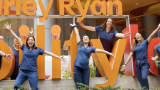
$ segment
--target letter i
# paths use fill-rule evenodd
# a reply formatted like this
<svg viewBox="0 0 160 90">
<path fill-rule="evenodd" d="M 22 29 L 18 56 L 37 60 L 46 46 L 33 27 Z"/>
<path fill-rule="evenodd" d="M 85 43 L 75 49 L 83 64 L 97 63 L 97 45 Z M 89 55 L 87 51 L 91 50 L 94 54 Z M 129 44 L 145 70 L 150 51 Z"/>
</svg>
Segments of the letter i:
<svg viewBox="0 0 160 90">
<path fill-rule="evenodd" d="M 44 51 L 45 49 L 45 25 L 37 25 L 37 28 L 36 33 L 37 31 L 36 36 L 36 46 L 42 48 Z M 37 64 L 38 72 L 38 79 L 45 79 L 45 55 L 44 54 L 41 56 L 42 55 L 38 56 Z"/>
<path fill-rule="evenodd" d="M 51 31 L 52 41 L 52 53 L 57 54 L 55 55 L 61 56 L 61 41 L 57 39 L 61 38 L 60 37 L 61 29 L 59 25 L 55 25 L 51 27 Z M 61 61 L 56 58 L 52 57 L 52 79 L 61 79 Z"/>
</svg>

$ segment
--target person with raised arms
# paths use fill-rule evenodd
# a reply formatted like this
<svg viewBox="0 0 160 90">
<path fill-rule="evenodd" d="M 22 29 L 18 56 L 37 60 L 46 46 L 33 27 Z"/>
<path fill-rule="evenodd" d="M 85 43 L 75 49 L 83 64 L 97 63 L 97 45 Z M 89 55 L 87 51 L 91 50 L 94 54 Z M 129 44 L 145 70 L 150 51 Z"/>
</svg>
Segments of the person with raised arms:
<svg viewBox="0 0 160 90">
<path fill-rule="evenodd" d="M 91 53 L 104 53 L 111 56 L 115 59 L 115 58 L 112 53 L 109 52 L 104 50 L 98 49 L 95 48 L 90 46 L 89 41 L 90 43 L 89 37 L 86 35 L 83 36 L 81 40 L 79 34 L 79 33 L 77 29 L 77 26 L 74 24 L 70 24 L 70 26 L 72 26 L 75 31 L 76 35 L 77 45 L 78 43 L 78 49 L 76 59 L 74 63 L 74 81 L 76 85 L 76 89 L 80 89 L 78 85 L 76 84 L 78 83 L 82 83 L 89 86 L 90 71 L 89 68 L 88 63 L 89 65 L 89 60 Z"/>
<path fill-rule="evenodd" d="M 135 55 L 136 60 L 135 63 L 135 69 L 137 76 L 139 82 L 142 88 L 145 88 L 149 90 L 149 85 L 147 77 L 150 66 L 150 65 L 147 59 L 147 54 L 148 46 L 151 41 L 153 37 L 158 31 L 160 28 L 160 23 L 158 26 L 150 35 L 146 40 L 144 40 L 140 33 L 136 33 L 134 36 L 132 47 L 132 49 L 124 65 L 122 65 L 120 71 L 124 71 L 125 69 L 125 67 L 128 63 L 133 55 Z"/>
</svg>

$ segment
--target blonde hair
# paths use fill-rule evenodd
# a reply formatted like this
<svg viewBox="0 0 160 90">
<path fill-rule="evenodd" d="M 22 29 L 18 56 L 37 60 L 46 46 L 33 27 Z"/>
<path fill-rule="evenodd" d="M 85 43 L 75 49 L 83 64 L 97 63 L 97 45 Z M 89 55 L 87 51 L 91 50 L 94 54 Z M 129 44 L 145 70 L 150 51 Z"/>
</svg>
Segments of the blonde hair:
<svg viewBox="0 0 160 90">
<path fill-rule="evenodd" d="M 15 40 L 16 40 L 18 39 L 14 38 L 13 47 L 16 48 L 15 44 Z"/>
<path fill-rule="evenodd" d="M 134 35 L 132 47 L 132 53 L 134 51 L 135 47 L 138 43 L 138 42 L 135 37 L 137 33 L 134 34 Z M 144 41 L 144 38 L 142 38 L 142 41 Z"/>
</svg>

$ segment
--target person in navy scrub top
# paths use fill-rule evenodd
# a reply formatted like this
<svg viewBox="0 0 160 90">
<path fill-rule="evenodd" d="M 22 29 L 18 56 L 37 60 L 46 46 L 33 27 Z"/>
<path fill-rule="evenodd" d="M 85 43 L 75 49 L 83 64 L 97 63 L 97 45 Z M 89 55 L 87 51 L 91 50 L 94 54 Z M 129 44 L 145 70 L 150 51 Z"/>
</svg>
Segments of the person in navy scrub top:
<svg viewBox="0 0 160 90">
<path fill-rule="evenodd" d="M 13 46 L 14 48 L 12 50 L 14 54 L 15 60 L 15 65 L 13 73 L 11 76 L 11 80 L 15 80 L 18 75 L 19 69 L 19 44 L 17 39 L 14 39 L 14 43 Z"/>
<path fill-rule="evenodd" d="M 87 30 L 94 31 L 96 31 L 98 33 L 98 37 L 100 40 L 104 49 L 105 50 L 111 52 L 112 50 L 113 45 L 114 37 L 122 38 L 126 37 L 130 35 L 130 32 L 126 32 L 125 34 L 119 33 L 117 32 L 115 26 L 114 21 L 110 18 L 106 19 L 102 24 L 102 25 L 94 27 L 90 26 L 86 26 L 81 22 L 79 22 L 79 25 Z M 100 76 L 97 70 L 96 68 L 96 76 Z M 109 60 L 109 56 L 107 54 L 107 56 Z"/>
<path fill-rule="evenodd" d="M 154 57 L 151 56 L 151 60 L 155 61 L 155 60 L 158 60 L 159 62 L 158 62 L 158 68 L 160 73 L 160 58 L 159 58 L 159 55 L 160 55 L 160 44 L 159 44 L 156 46 L 156 56 Z M 160 37 L 160 29 L 157 34 L 158 34 L 158 37 Z M 159 60 L 158 59 L 159 59 Z"/>
<path fill-rule="evenodd" d="M 37 66 L 37 59 L 39 55 L 47 54 L 48 55 L 59 59 L 64 60 L 63 57 L 60 57 L 50 52 L 46 51 L 44 51 L 44 50 L 40 48 L 35 46 L 35 38 L 33 36 L 29 36 L 26 41 L 26 45 L 22 43 L 21 39 L 13 32 L 11 28 L 11 24 L 5 23 L 4 26 L 4 28 L 8 29 L 14 37 L 16 40 L 17 38 L 20 47 L 23 52 L 23 55 L 22 60 L 20 64 L 20 71 L 16 79 L 15 86 L 14 85 L 14 90 L 18 90 L 18 87 L 19 85 L 20 87 L 27 78 L 30 84 L 30 87 L 35 90 L 38 90 L 38 81 Z"/>
<path fill-rule="evenodd" d="M 70 24 L 74 29 L 76 33 L 76 37 L 78 46 L 78 49 L 76 59 L 74 63 L 74 80 L 76 84 L 77 84 L 77 82 L 80 83 L 82 83 L 89 86 L 89 81 L 90 73 L 88 63 L 89 65 L 89 60 L 91 53 L 104 53 L 113 57 L 114 58 L 113 54 L 108 52 L 108 51 L 98 49 L 94 48 L 89 45 L 89 37 L 86 35 L 83 36 L 81 40 L 78 32 L 77 27 L 75 24 Z M 79 89 L 78 85 L 77 85 L 76 85 L 76 89 Z"/>
<path fill-rule="evenodd" d="M 133 55 L 135 55 L 136 60 L 135 63 L 135 68 L 138 80 L 141 86 L 141 87 L 145 88 L 144 87 L 149 90 L 149 85 L 147 77 L 150 66 L 150 65 L 147 59 L 147 54 L 148 46 L 150 42 L 153 37 L 158 31 L 160 28 L 160 23 L 159 25 L 146 40 L 143 39 L 140 33 L 136 33 L 134 36 L 133 42 L 132 49 L 124 65 L 121 66 L 121 71 L 124 71 L 125 69 L 125 67 L 128 63 Z"/>
</svg>

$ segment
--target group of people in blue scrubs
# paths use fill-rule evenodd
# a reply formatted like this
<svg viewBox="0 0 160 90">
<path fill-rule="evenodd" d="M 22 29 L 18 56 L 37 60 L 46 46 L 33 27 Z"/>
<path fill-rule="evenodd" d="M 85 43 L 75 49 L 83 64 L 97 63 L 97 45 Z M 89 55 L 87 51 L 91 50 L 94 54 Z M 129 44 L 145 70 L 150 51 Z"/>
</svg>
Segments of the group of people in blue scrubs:
<svg viewBox="0 0 160 90">
<path fill-rule="evenodd" d="M 74 80 L 76 84 L 78 82 L 81 83 L 88 85 L 89 85 L 89 73 L 88 60 L 91 54 L 92 53 L 100 52 L 100 50 L 103 54 L 104 51 L 108 52 L 111 52 L 112 50 L 113 44 L 114 44 L 113 42 L 115 37 L 122 38 L 130 36 L 131 33 L 129 32 L 124 33 L 126 34 L 118 33 L 116 30 L 115 25 L 112 19 L 110 18 L 108 19 L 106 19 L 102 24 L 102 25 L 94 27 L 92 26 L 86 26 L 81 22 L 79 22 L 79 24 L 81 27 L 87 29 L 85 30 L 96 31 L 98 34 L 98 36 L 101 42 L 104 49 L 104 50 L 105 51 L 97 49 L 93 50 L 93 52 L 91 48 L 91 50 L 92 52 L 91 51 L 88 55 L 86 49 L 89 45 L 89 37 L 86 35 L 83 36 L 80 42 L 79 35 L 79 34 L 77 30 L 76 25 L 71 24 L 71 27 L 72 25 L 75 31 L 77 36 L 78 50 L 76 59 L 74 65 Z M 100 75 L 97 69 L 96 70 L 96 76 L 100 76 Z M 83 58 L 82 59 L 82 55 L 84 57 L 86 54 L 88 58 Z M 106 55 L 109 59 L 110 55 L 110 54 L 106 54 Z M 79 89 L 78 85 L 76 85 L 76 88 Z M 85 38 L 87 38 L 87 40 L 85 43 Z M 83 64 L 80 63 L 84 62 L 83 63 Z M 113 55 L 112 57 L 114 57 Z M 84 54 L 81 54 L 82 53 Z M 83 78 L 80 78 L 81 77 Z"/>
<path fill-rule="evenodd" d="M 88 36 L 87 35 L 83 35 L 81 39 L 78 31 L 77 28 L 78 27 L 74 24 L 70 24 L 70 26 L 72 26 L 75 31 L 78 48 L 76 59 L 74 63 L 74 71 L 73 69 L 74 80 L 76 85 L 76 89 L 80 89 L 79 85 L 76 84 L 78 83 L 82 83 L 86 85 L 90 85 L 89 84 L 90 73 L 88 63 L 89 65 L 89 60 L 91 53 L 105 53 L 108 58 L 115 58 L 113 54 L 111 53 L 114 42 L 113 41 L 115 37 L 120 38 L 128 37 L 132 33 L 128 32 L 124 33 L 126 34 L 118 33 L 116 30 L 115 25 L 112 19 L 108 17 L 102 24 L 102 25 L 94 27 L 92 26 L 86 26 L 81 22 L 79 22 L 79 25 L 87 30 L 94 31 L 96 31 L 104 49 L 105 50 L 97 49 L 95 48 L 90 46 L 90 41 Z M 9 30 L 14 37 L 15 38 L 14 43 L 14 47 L 13 51 L 16 59 L 15 62 L 18 64 L 15 64 L 15 68 L 14 73 L 11 78 L 16 80 L 14 88 L 16 90 L 17 90 L 19 85 L 20 87 L 26 79 L 28 79 L 30 84 L 30 87 L 35 90 L 38 90 L 38 85 L 37 64 L 37 57 L 40 55 L 46 54 L 52 56 L 61 60 L 64 61 L 64 58 L 56 55 L 52 53 L 35 46 L 35 39 L 33 36 L 29 36 L 26 41 L 26 45 L 22 43 L 20 38 L 12 31 L 11 26 L 11 25 L 7 23 L 3 25 L 5 26 L 4 27 Z M 124 65 L 122 65 L 120 70 L 123 71 L 125 70 L 125 67 L 130 60 L 133 55 L 136 57 L 135 68 L 139 83 L 140 83 L 141 87 L 145 87 L 149 90 L 149 86 L 147 77 L 150 66 L 150 65 L 147 59 L 147 53 L 148 45 L 153 37 L 158 31 L 160 28 L 160 24 L 146 40 L 145 41 L 142 37 L 140 33 L 136 33 L 134 36 L 132 49 Z M 19 52 L 18 47 L 20 47 L 23 52 L 23 56 L 22 60 L 20 64 L 20 71 L 18 75 Z M 156 49 L 156 56 L 151 58 L 153 59 L 151 60 L 155 60 L 159 58 L 160 46 L 159 44 Z M 6 58 L 10 59 L 12 57 L 11 56 L 3 54 Z M 100 76 L 97 70 L 97 76 Z"/>
<path fill-rule="evenodd" d="M 155 34 L 157 33 L 160 28 L 160 23 L 159 25 L 151 34 L 146 40 L 143 39 L 140 33 L 136 33 L 134 36 L 133 42 L 132 49 L 124 65 L 122 65 L 120 70 L 123 71 L 125 70 L 125 67 L 130 60 L 133 55 L 135 55 L 136 58 L 135 67 L 136 72 L 138 80 L 142 88 L 145 88 L 149 90 L 149 86 L 147 77 L 150 66 L 150 65 L 147 59 L 147 55 L 148 45 L 152 39 Z M 106 19 L 102 25 L 94 27 L 90 26 L 86 26 L 81 22 L 79 22 L 79 25 L 87 30 L 94 31 L 96 31 L 104 49 L 105 50 L 111 52 L 113 45 L 113 41 L 114 37 L 122 38 L 130 36 L 131 33 L 129 32 L 124 33 L 126 34 L 118 33 L 116 30 L 113 20 L 110 18 L 108 19 Z M 151 58 L 153 59 L 151 60 L 157 60 L 159 58 L 160 46 L 159 44 L 156 48 L 156 56 Z M 96 76 L 100 76 L 97 70 L 96 72 Z M 158 65 L 159 71 L 160 69 L 160 62 Z M 108 54 L 107 57 L 109 58 Z M 77 55 L 78 57 L 78 54 Z"/>
<path fill-rule="evenodd" d="M 124 33 L 126 34 L 118 33 L 116 30 L 116 28 L 114 22 L 111 18 L 109 18 L 105 20 L 102 24 L 102 25 L 94 27 L 92 26 L 86 26 L 81 22 L 79 22 L 79 24 L 81 27 L 86 29 L 87 30 L 92 31 L 96 31 L 98 33 L 98 37 L 100 40 L 104 49 L 105 50 L 109 52 L 113 51 L 112 50 L 113 45 L 114 43 L 114 39 L 115 37 L 120 38 L 122 38 L 130 36 L 131 33 L 129 32 Z M 100 75 L 97 69 L 96 70 L 96 76 L 99 77 L 100 77 Z M 109 60 L 109 55 L 107 55 L 107 56 Z"/>
<path fill-rule="evenodd" d="M 79 33 L 77 29 L 77 26 L 74 24 L 70 24 L 73 28 L 75 30 L 77 43 L 78 45 L 78 49 L 76 59 L 74 63 L 74 80 L 76 84 L 76 85 L 76 89 L 80 89 L 80 87 L 81 86 L 77 85 L 77 83 L 82 83 L 89 86 L 89 82 L 90 72 L 88 64 L 89 64 L 89 60 L 91 53 L 104 53 L 113 57 L 114 58 L 115 58 L 112 53 L 109 52 L 104 50 L 98 49 L 91 47 L 89 43 L 90 43 L 89 37 L 86 35 L 84 35 L 80 40 L 80 36 Z"/>
</svg>

